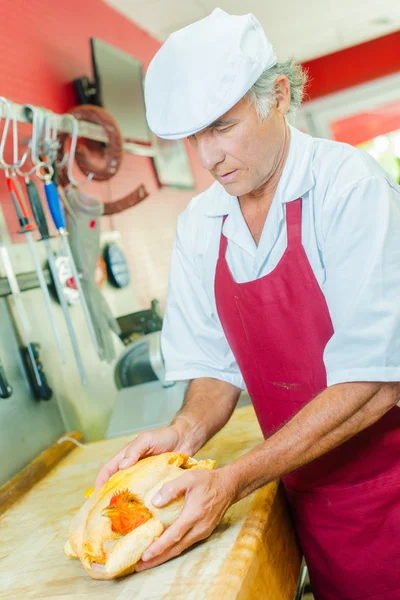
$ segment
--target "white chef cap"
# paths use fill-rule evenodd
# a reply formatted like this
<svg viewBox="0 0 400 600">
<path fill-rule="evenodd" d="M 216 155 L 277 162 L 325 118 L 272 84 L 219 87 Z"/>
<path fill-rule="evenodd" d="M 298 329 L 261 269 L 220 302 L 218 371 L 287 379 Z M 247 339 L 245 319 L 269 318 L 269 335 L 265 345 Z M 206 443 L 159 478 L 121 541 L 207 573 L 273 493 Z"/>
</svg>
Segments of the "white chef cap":
<svg viewBox="0 0 400 600">
<path fill-rule="evenodd" d="M 177 139 L 189 136 L 207 127 L 234 106 L 249 90 L 259 77 L 263 71 L 276 64 L 276 56 L 258 20 L 251 14 L 240 16 L 230 15 L 218 7 L 207 17 L 171 34 L 150 63 L 145 80 L 145 95 L 147 119 L 150 128 L 157 136 L 167 139 Z"/>
</svg>

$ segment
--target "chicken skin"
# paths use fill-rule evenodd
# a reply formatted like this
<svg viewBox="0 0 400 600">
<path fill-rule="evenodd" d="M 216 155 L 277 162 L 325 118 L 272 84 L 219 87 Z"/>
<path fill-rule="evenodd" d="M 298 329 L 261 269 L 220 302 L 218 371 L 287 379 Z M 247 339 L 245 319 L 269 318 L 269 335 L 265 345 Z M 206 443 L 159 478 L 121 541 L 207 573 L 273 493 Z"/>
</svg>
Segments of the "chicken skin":
<svg viewBox="0 0 400 600">
<path fill-rule="evenodd" d="M 71 522 L 68 539 L 63 550 L 69 558 L 79 558 L 87 573 L 94 579 L 112 579 L 133 573 L 144 552 L 179 516 L 183 508 L 184 498 L 180 497 L 161 508 L 156 508 L 152 503 L 152 499 L 160 488 L 168 481 L 180 476 L 187 469 L 214 469 L 216 461 L 210 460 L 197 461 L 185 455 L 171 452 L 145 458 L 141 460 L 133 466 L 117 472 L 99 489 L 89 496 Z"/>
</svg>

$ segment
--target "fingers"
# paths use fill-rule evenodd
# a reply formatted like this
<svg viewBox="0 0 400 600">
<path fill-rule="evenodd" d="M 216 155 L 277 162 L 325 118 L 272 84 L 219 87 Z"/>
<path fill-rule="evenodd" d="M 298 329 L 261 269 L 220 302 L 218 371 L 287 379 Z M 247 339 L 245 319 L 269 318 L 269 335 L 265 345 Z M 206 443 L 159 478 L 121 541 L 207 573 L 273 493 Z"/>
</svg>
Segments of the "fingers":
<svg viewBox="0 0 400 600">
<path fill-rule="evenodd" d="M 114 457 L 103 466 L 96 479 L 95 486 L 96 491 L 100 487 L 114 474 L 120 469 L 125 469 L 137 463 L 142 458 L 151 455 L 175 450 L 179 443 L 179 435 L 177 431 L 174 427 L 170 426 L 140 433 L 135 440 L 126 446 Z"/>
<path fill-rule="evenodd" d="M 124 459 L 126 447 L 124 447 L 109 461 L 101 468 L 97 476 L 94 487 L 95 487 L 95 490 L 99 489 L 103 484 L 107 482 L 109 478 L 119 470 L 119 464 Z"/>
<path fill-rule="evenodd" d="M 135 570 L 139 572 L 155 567 L 179 555 L 194 544 L 208 537 L 211 533 L 211 531 L 206 531 L 202 529 L 200 523 L 190 529 L 181 539 L 171 546 L 167 547 L 162 553 L 148 557 L 156 543 L 162 540 L 170 530 L 170 528 L 155 542 L 150 547 L 148 551 L 146 551 L 141 560 L 136 566 Z"/>
<path fill-rule="evenodd" d="M 119 464 L 119 469 L 125 469 L 137 463 L 140 458 L 147 455 L 152 446 L 150 438 L 148 432 L 141 434 L 130 444 L 126 448 L 123 458 Z"/>
<path fill-rule="evenodd" d="M 180 544 L 182 540 L 195 524 L 196 523 L 196 519 L 190 516 L 185 515 L 184 510 L 176 522 L 171 525 L 146 551 L 141 558 L 142 561 L 149 561 L 154 558 L 162 555 L 174 547 Z"/>
<path fill-rule="evenodd" d="M 135 440 L 123 448 L 109 461 L 101 468 L 95 482 L 95 490 L 102 486 L 113 475 L 120 469 L 125 469 L 136 464 L 137 461 L 148 453 L 151 447 L 151 439 L 148 432 L 139 434 Z"/>
<path fill-rule="evenodd" d="M 196 478 L 194 477 L 192 473 L 186 473 L 168 482 L 163 485 L 153 498 L 152 501 L 153 505 L 157 507 L 161 507 L 166 505 L 177 498 L 183 495 L 192 488 Z"/>
</svg>

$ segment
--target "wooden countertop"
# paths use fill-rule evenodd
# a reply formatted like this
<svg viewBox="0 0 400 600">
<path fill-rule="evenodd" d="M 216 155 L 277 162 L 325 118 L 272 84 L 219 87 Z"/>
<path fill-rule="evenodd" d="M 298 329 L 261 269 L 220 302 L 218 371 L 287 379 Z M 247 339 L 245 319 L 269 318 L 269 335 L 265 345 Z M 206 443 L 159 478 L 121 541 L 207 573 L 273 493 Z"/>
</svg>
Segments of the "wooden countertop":
<svg viewBox="0 0 400 600">
<path fill-rule="evenodd" d="M 99 466 L 135 436 L 130 435 L 96 442 L 75 449 L 48 474 L 0 517 L 0 599 L 9 600 L 47 599 L 102 600 L 148 600 L 152 599 L 169 600 L 293 600 L 300 568 L 300 555 L 287 511 L 281 487 L 273 482 L 230 508 L 221 523 L 209 539 L 169 562 L 154 569 L 114 581 L 95 581 L 89 578 L 78 561 L 67 559 L 62 552 L 71 518 L 82 504 L 84 491 L 92 485 Z M 215 458 L 219 466 L 228 463 L 263 440 L 252 406 L 236 409 L 228 425 L 197 454 L 199 458 Z"/>
</svg>

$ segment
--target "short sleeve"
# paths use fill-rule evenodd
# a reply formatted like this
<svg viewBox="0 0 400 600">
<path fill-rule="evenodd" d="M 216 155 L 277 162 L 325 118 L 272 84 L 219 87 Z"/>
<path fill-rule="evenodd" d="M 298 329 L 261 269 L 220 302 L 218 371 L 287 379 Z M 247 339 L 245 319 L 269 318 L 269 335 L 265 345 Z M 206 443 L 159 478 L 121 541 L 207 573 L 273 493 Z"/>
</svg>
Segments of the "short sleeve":
<svg viewBox="0 0 400 600">
<path fill-rule="evenodd" d="M 344 382 L 359 381 L 400 381 L 400 187 L 381 176 L 373 176 L 363 179 L 337 198 L 332 198 L 323 208 L 323 232 L 324 238 L 322 251 L 326 277 L 323 289 L 334 327 L 334 334 L 326 346 L 324 354 L 328 385 Z"/>
<path fill-rule="evenodd" d="M 226 338 L 218 317 L 213 310 L 202 281 L 194 265 L 193 252 L 184 243 L 182 219 L 179 219 L 171 261 L 169 285 L 161 342 L 166 369 L 166 377 L 167 381 L 188 380 L 203 377 L 214 378 L 225 381 L 243 389 L 245 385 L 240 371 Z"/>
</svg>

